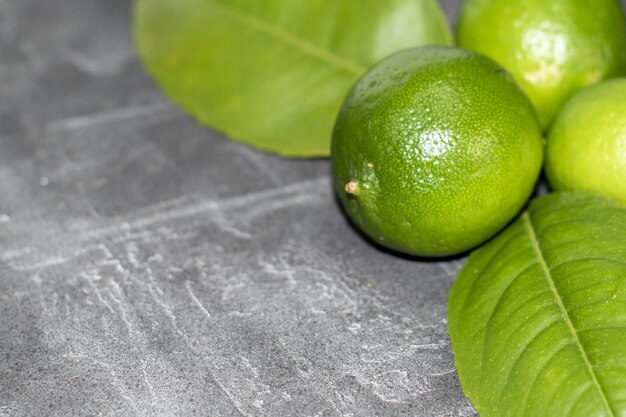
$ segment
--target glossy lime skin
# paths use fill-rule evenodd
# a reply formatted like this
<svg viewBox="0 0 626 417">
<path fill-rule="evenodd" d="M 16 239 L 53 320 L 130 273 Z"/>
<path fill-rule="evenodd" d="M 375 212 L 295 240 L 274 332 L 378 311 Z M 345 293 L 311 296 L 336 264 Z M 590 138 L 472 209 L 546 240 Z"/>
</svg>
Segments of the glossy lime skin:
<svg viewBox="0 0 626 417">
<path fill-rule="evenodd" d="M 446 256 L 466 251 L 485 241 L 506 225 L 525 203 L 534 187 L 542 162 L 542 142 L 539 124 L 530 102 L 506 71 L 491 60 L 476 53 L 456 48 L 428 46 L 398 52 L 377 64 L 357 82 L 347 97 L 336 121 L 331 150 L 335 189 L 343 206 L 356 225 L 378 243 L 398 251 L 421 256 Z M 346 184 L 356 185 L 355 190 L 346 191 Z"/>
<path fill-rule="evenodd" d="M 569 100 L 559 114 L 549 134 L 546 149 L 546 175 L 552 188 L 556 190 L 573 190 L 578 189 L 596 192 L 626 205 L 626 78 L 618 78 L 590 87 L 581 91 Z"/>
<path fill-rule="evenodd" d="M 548 128 L 559 110 L 568 98 L 578 90 L 601 81 L 626 74 L 626 21 L 618 0 L 465 0 L 461 14 L 457 32 L 459 46 L 477 51 L 490 57 L 508 69 L 533 102 L 543 128 Z"/>
</svg>

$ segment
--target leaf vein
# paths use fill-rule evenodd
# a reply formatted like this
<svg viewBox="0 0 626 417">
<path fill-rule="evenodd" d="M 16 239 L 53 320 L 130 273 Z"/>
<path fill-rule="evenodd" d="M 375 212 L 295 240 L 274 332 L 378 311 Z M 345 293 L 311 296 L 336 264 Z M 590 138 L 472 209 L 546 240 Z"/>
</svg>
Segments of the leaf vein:
<svg viewBox="0 0 626 417">
<path fill-rule="evenodd" d="M 212 2 L 210 5 L 222 11 L 222 13 L 259 32 L 261 32 L 273 37 L 283 43 L 292 46 L 306 54 L 313 56 L 339 68 L 358 76 L 364 73 L 366 69 L 362 65 L 341 57 L 327 50 L 321 48 L 313 44 L 286 31 L 273 26 L 258 17 L 229 5 Z"/>
<path fill-rule="evenodd" d="M 608 299 L 604 298 L 606 299 L 601 299 L 581 304 L 576 305 L 571 311 L 573 312 L 576 311 L 576 312 L 582 309 L 594 306 L 600 305 L 604 305 L 610 302 L 613 303 L 622 303 L 626 304 L 626 300 L 614 298 Z"/>
<path fill-rule="evenodd" d="M 622 265 L 626 265 L 626 262 L 623 261 L 618 259 L 614 259 L 605 257 L 584 257 L 582 258 L 574 259 L 566 261 L 564 261 L 552 267 L 552 270 L 557 269 L 555 268 L 561 267 L 568 264 L 577 262 L 581 261 L 603 261 L 611 263 L 615 263 L 621 266 Z"/>
<path fill-rule="evenodd" d="M 611 283 L 618 285 L 620 284 L 619 279 L 611 277 L 612 278 L 598 280 L 591 283 L 575 289 L 575 290 L 568 293 L 566 297 L 570 298 L 576 295 L 581 292 L 588 290 L 591 288 L 599 287 L 606 284 Z"/>
<path fill-rule="evenodd" d="M 512 376 L 514 371 L 519 364 L 522 357 L 527 349 L 543 334 L 549 329 L 561 322 L 557 320 L 554 320 L 549 322 L 536 333 L 524 344 L 523 348 L 521 348 L 516 356 L 512 365 L 508 372 L 507 377 L 504 379 L 505 383 L 504 387 L 500 391 L 502 397 L 509 388 L 513 380 Z"/>
<path fill-rule="evenodd" d="M 597 377 L 594 369 L 581 342 L 573 323 L 556 287 L 551 271 L 543 255 L 538 241 L 538 237 L 529 215 L 526 211 L 522 216 L 527 235 L 532 244 L 537 259 L 542 268 L 543 274 L 559 308 L 567 326 L 574 340 L 584 364 L 605 408 L 611 417 L 616 415 L 610 406 L 608 399 Z"/>
<path fill-rule="evenodd" d="M 499 257 L 500 253 L 503 252 L 508 244 L 524 234 L 523 230 L 520 231 L 517 231 L 506 239 L 503 243 L 501 243 L 497 249 L 483 266 L 479 270 L 472 274 L 474 279 L 472 282 L 470 287 L 467 292 L 466 296 L 463 300 L 462 308 L 458 311 L 463 312 L 467 311 L 469 300 L 475 298 L 470 296 L 474 294 L 477 284 L 481 279 L 484 273 Z M 525 248 L 518 252 L 522 252 L 527 249 Z M 459 322 L 461 321 L 459 318 Z M 458 325 L 460 326 L 460 322 Z"/>
<path fill-rule="evenodd" d="M 519 271 L 515 275 L 507 285 L 498 296 L 498 299 L 494 307 L 491 311 L 488 317 L 484 328 L 485 336 L 487 335 L 492 324 L 497 311 L 503 300 L 505 294 L 511 287 L 520 277 L 534 266 L 537 264 L 534 262 L 529 265 L 524 267 Z M 485 353 L 487 349 L 487 343 L 483 343 L 483 346 L 481 358 L 485 358 Z M 518 311 L 523 305 L 514 310 Z M 505 319 L 505 321 L 508 320 L 508 315 Z"/>
<path fill-rule="evenodd" d="M 511 318 L 515 316 L 524 308 L 529 304 L 536 301 L 541 298 L 545 297 L 548 291 L 539 293 L 530 298 L 525 300 L 511 312 L 507 313 L 507 316 L 501 319 L 504 322 L 508 322 Z M 539 314 L 543 312 L 545 308 L 552 304 L 546 301 L 545 304 L 539 305 L 537 309 L 532 314 L 528 319 L 529 320 Z M 523 327 L 523 321 L 521 325 Z M 514 334 L 514 332 L 511 333 Z"/>
<path fill-rule="evenodd" d="M 613 325 L 609 325 L 605 326 L 585 327 L 578 329 L 579 333 L 580 332 L 603 330 L 618 330 L 623 332 L 626 331 L 626 327 L 619 326 Z"/>
<path fill-rule="evenodd" d="M 537 372 L 532 383 L 530 384 L 526 398 L 525 402 L 526 404 L 526 408 L 527 410 L 529 405 L 528 401 L 543 372 L 547 369 L 552 362 L 560 353 L 572 345 L 573 341 L 569 341 L 561 346 L 558 346 L 558 348 L 552 352 L 549 357 L 545 361 Z"/>
<path fill-rule="evenodd" d="M 593 387 L 593 385 L 590 381 L 588 384 L 583 385 L 579 388 L 580 390 L 572 399 L 570 404 L 567 409 L 563 410 L 566 411 L 564 414 L 566 417 L 570 417 L 575 409 L 576 405 L 581 399 L 585 393 L 589 390 L 589 388 Z"/>
</svg>

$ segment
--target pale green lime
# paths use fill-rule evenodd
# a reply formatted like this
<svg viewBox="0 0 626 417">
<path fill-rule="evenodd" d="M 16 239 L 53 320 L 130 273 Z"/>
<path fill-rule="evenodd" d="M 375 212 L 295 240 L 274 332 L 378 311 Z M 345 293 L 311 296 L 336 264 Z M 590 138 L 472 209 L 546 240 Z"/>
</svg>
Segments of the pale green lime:
<svg viewBox="0 0 626 417">
<path fill-rule="evenodd" d="M 618 0 L 465 0 L 458 27 L 458 42 L 460 46 L 474 50 L 491 57 L 510 71 L 533 102 L 543 127 L 549 127 L 554 117 L 566 100 L 579 89 L 606 79 L 626 75 L 626 22 Z"/>
<path fill-rule="evenodd" d="M 558 116 L 548 138 L 546 149 L 546 174 L 552 187 L 557 190 L 566 190 L 579 189 L 597 192 L 626 205 L 626 77 L 608 81 L 583 90 L 575 95 L 564 107 Z"/>
</svg>

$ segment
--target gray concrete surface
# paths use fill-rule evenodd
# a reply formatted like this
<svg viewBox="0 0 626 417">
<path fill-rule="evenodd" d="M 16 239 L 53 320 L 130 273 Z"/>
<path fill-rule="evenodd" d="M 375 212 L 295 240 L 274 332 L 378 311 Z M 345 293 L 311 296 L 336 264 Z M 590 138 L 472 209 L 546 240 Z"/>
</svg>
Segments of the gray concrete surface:
<svg viewBox="0 0 626 417">
<path fill-rule="evenodd" d="M 358 236 L 342 216 L 330 189 L 328 160 L 293 161 L 259 153 L 202 127 L 171 105 L 143 72 L 130 43 L 129 0 L 0 0 L 0 416 L 471 416 L 475 413 L 462 393 L 455 372 L 446 329 L 445 308 L 448 289 L 463 260 L 432 262 L 405 259 L 379 250 Z M 454 17 L 459 1 L 444 2 L 449 15 Z"/>
</svg>

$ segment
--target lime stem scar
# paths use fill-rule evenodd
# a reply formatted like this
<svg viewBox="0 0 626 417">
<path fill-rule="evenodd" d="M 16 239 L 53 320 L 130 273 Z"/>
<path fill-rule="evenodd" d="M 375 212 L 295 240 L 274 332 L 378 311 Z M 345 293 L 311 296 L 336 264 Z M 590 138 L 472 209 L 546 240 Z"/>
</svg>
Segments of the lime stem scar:
<svg viewBox="0 0 626 417">
<path fill-rule="evenodd" d="M 346 183 L 344 188 L 346 193 L 353 195 L 358 195 L 358 183 L 354 181 L 349 181 L 351 182 Z"/>
</svg>

